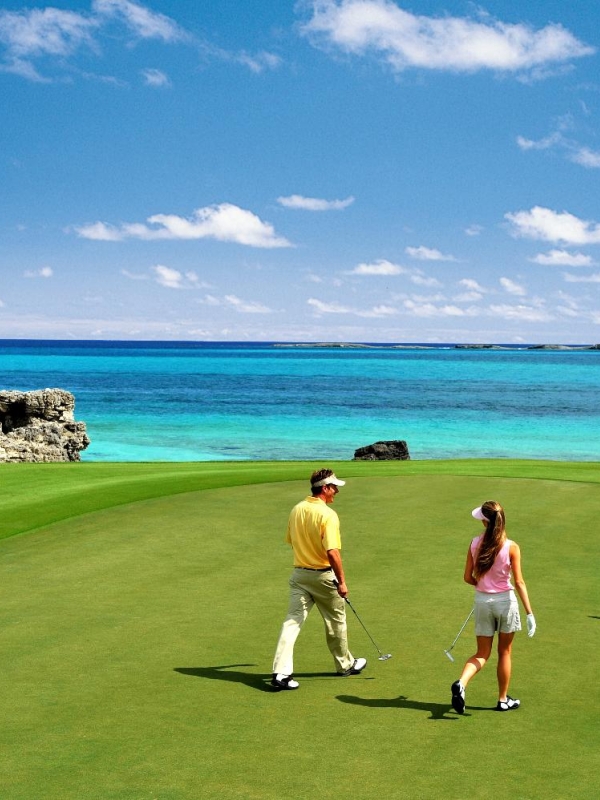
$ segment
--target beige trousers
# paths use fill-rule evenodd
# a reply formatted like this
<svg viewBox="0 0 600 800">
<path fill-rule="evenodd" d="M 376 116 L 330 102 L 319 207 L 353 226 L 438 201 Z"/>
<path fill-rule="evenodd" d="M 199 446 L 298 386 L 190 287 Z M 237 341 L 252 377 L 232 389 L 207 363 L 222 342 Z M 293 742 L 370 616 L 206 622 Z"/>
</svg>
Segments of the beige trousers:
<svg viewBox="0 0 600 800">
<path fill-rule="evenodd" d="M 336 672 L 343 673 L 352 667 L 354 659 L 348 648 L 345 602 L 337 592 L 333 570 L 328 570 L 324 572 L 295 568 L 289 580 L 290 592 L 288 613 L 282 627 L 273 663 L 273 674 L 293 675 L 293 654 L 295 642 L 306 619 L 313 606 L 316 605 L 323 619 L 327 644 L 334 660 Z"/>
</svg>

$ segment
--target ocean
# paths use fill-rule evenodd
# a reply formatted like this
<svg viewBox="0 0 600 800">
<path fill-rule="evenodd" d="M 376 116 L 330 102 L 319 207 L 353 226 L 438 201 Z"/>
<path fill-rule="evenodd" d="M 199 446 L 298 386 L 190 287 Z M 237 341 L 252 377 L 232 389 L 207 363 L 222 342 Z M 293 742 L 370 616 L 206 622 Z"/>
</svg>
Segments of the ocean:
<svg viewBox="0 0 600 800">
<path fill-rule="evenodd" d="M 76 396 L 75 418 L 86 423 L 91 445 L 81 455 L 83 461 L 351 460 L 357 448 L 380 440 L 405 439 L 412 459 L 483 458 L 524 458 L 562 460 L 600 460 L 600 350 L 544 350 L 510 347 L 499 349 L 465 349 L 452 346 L 296 347 L 262 343 L 151 342 L 0 340 L 0 389 L 30 390 L 48 388 L 64 388 Z"/>
</svg>

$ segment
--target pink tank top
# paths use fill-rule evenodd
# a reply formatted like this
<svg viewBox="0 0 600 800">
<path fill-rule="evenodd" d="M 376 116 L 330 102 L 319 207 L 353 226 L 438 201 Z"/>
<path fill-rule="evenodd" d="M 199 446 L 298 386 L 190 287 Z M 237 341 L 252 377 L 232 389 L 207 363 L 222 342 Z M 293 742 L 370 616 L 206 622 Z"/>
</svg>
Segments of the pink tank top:
<svg viewBox="0 0 600 800">
<path fill-rule="evenodd" d="M 490 570 L 483 575 L 479 580 L 476 587 L 477 591 L 488 593 L 498 593 L 508 591 L 513 589 L 510 579 L 511 564 L 510 563 L 510 546 L 514 543 L 507 539 L 498 554 Z M 475 563 L 478 550 L 482 540 L 483 534 L 473 539 L 471 543 L 471 552 Z"/>
</svg>

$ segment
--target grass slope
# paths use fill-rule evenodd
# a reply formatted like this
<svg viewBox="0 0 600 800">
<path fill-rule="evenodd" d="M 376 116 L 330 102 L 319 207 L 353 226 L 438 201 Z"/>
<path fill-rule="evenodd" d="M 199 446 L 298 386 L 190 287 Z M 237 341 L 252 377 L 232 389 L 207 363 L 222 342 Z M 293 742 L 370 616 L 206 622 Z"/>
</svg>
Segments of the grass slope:
<svg viewBox="0 0 600 800">
<path fill-rule="evenodd" d="M 351 649 L 370 658 L 365 674 L 347 679 L 333 677 L 318 614 L 310 616 L 296 648 L 297 692 L 274 694 L 266 684 L 277 634 L 286 609 L 290 554 L 282 540 L 288 510 L 305 493 L 308 464 L 152 465 L 17 465 L 0 469 L 3 484 L 2 517 L 5 533 L 27 533 L 0 541 L 2 568 L 0 599 L 3 699 L 0 709 L 0 796 L 9 800 L 275 799 L 350 796 L 357 798 L 591 798 L 596 796 L 598 687 L 596 671 L 600 614 L 597 572 L 598 539 L 593 522 L 600 506 L 597 465 L 480 461 L 334 465 L 341 475 L 354 477 L 335 501 L 343 526 L 345 561 L 353 602 L 382 649 L 395 656 L 383 664 L 352 615 L 349 619 Z M 463 718 L 448 709 L 449 684 L 472 649 L 473 629 L 469 626 L 455 648 L 455 667 L 443 655 L 471 606 L 471 591 L 461 580 L 468 541 L 480 528 L 468 515 L 472 506 L 492 497 L 506 506 L 510 533 L 522 545 L 524 568 L 539 625 L 535 639 L 517 636 L 512 691 L 524 704 L 517 712 L 503 715 L 489 711 L 495 704 L 495 660 L 471 684 Z"/>
</svg>

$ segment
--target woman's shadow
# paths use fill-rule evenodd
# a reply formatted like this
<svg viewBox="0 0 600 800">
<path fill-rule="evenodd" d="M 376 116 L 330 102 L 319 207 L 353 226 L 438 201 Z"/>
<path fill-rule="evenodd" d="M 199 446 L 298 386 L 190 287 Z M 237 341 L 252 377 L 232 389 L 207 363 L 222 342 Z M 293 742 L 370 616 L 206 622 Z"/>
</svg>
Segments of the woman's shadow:
<svg viewBox="0 0 600 800">
<path fill-rule="evenodd" d="M 369 699 L 346 695 L 340 695 L 335 698 L 341 702 L 375 708 L 396 708 L 400 709 L 424 711 L 430 715 L 427 719 L 454 721 L 460 718 L 452 710 L 448 704 L 426 702 L 409 699 L 408 697 L 401 695 L 396 698 L 386 699 Z M 469 707 L 473 710 L 482 710 L 486 711 L 491 709 L 476 707 Z"/>
</svg>

